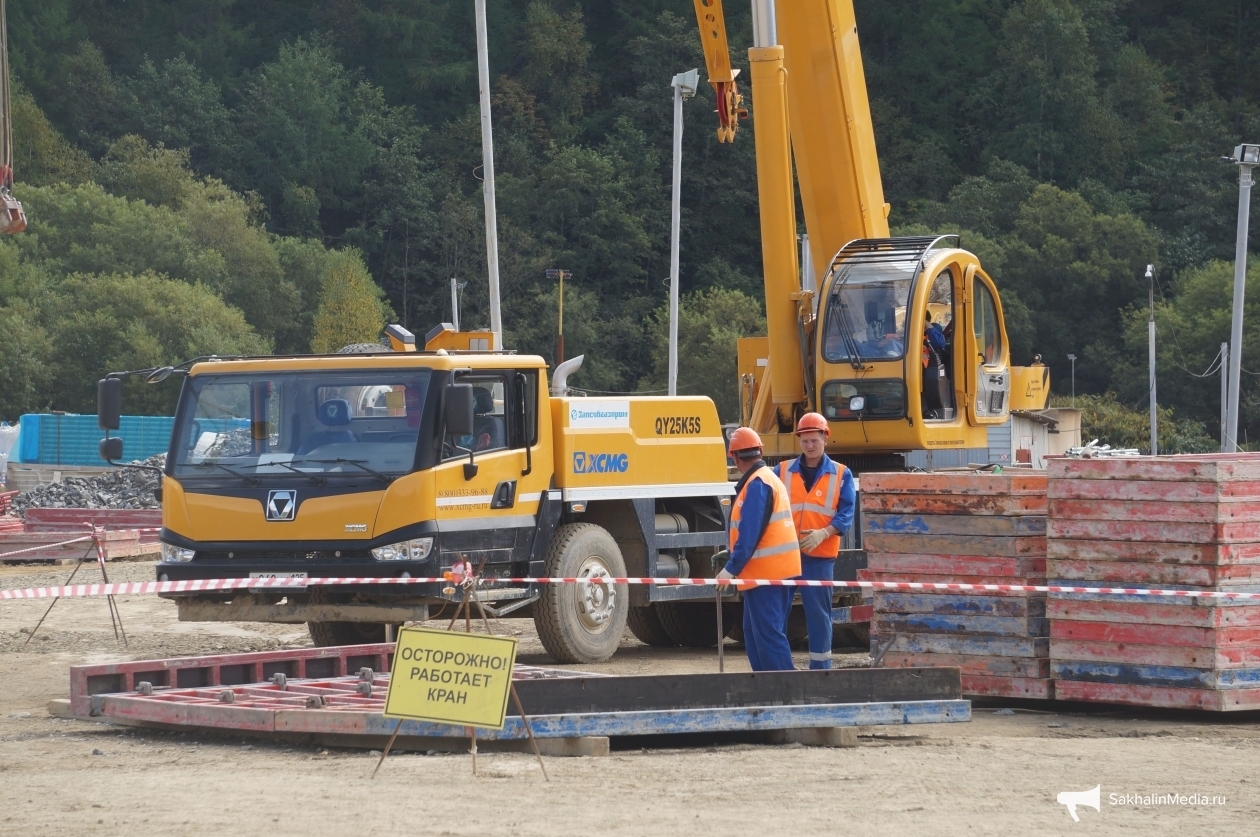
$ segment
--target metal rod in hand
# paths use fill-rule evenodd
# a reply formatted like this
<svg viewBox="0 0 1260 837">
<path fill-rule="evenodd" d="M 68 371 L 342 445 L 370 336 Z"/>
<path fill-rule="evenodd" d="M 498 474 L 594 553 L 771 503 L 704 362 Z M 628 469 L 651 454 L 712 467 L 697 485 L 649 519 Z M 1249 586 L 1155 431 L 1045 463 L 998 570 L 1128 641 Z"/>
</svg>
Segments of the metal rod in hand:
<svg viewBox="0 0 1260 837">
<path fill-rule="evenodd" d="M 390 751 L 399 733 L 403 719 L 399 718 L 394 730 L 385 747 L 372 774 L 372 778 L 375 778 L 383 762 Z"/>
<path fill-rule="evenodd" d="M 719 666 L 719 673 L 724 673 L 724 635 L 722 605 L 722 598 L 721 583 L 716 583 L 715 588 L 718 660 Z"/>
</svg>

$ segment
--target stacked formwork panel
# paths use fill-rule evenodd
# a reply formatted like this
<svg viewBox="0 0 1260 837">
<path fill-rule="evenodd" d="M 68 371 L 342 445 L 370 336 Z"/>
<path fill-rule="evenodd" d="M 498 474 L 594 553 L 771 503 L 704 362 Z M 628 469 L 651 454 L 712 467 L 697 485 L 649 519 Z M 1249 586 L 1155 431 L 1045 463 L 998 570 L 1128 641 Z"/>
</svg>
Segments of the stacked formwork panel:
<svg viewBox="0 0 1260 837">
<path fill-rule="evenodd" d="M 997 474 L 969 472 L 863 474 L 861 491 L 864 546 L 868 554 L 868 567 L 858 574 L 862 580 L 880 581 L 1031 585 L 1044 584 L 1046 564 L 1046 474 L 1040 471 Z M 956 666 L 961 669 L 964 694 L 1047 699 L 1054 696 L 1049 671 L 1049 638 L 1045 593 L 968 591 L 959 593 L 906 590 L 873 591 L 872 653 L 884 650 L 884 666 Z"/>
<path fill-rule="evenodd" d="M 1260 590 L 1260 454 L 1054 460 L 1049 466 L 1048 574 L 1052 584 L 1239 592 Z M 1260 708 L 1260 600 L 1189 597 L 1051 593 L 1048 602 L 1051 631 L 1051 666 L 1059 698 L 1164 707 L 1234 710 Z"/>
</svg>

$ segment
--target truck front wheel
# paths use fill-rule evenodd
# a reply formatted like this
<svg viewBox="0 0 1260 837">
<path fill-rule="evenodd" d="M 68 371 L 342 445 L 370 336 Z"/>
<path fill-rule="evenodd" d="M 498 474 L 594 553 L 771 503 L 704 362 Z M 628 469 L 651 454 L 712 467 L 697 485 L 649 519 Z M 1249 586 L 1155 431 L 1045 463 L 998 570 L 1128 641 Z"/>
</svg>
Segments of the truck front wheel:
<svg viewBox="0 0 1260 837">
<path fill-rule="evenodd" d="M 548 552 L 545 565 L 548 576 L 586 578 L 593 579 L 588 583 L 546 585 L 540 599 L 534 606 L 534 620 L 541 641 L 549 655 L 559 663 L 594 663 L 607 661 L 617 650 L 626 625 L 629 606 L 628 589 L 623 585 L 608 584 L 597 580 L 626 576 L 625 564 L 616 542 L 605 529 L 589 522 L 561 525 L 556 531 Z"/>
</svg>

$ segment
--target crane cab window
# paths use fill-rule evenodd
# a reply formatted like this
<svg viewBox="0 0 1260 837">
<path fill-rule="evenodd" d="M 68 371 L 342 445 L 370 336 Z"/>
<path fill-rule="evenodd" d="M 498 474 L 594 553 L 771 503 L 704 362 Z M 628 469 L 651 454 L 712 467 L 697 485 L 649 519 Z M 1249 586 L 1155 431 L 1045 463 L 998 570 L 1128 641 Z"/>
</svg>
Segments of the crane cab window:
<svg viewBox="0 0 1260 837">
<path fill-rule="evenodd" d="M 977 279 L 974 284 L 974 331 L 981 362 L 987 367 L 1001 364 L 1003 348 L 996 303 L 992 294 L 987 285 Z"/>
<path fill-rule="evenodd" d="M 823 353 L 828 362 L 851 362 L 865 360 L 892 360 L 904 357 L 906 344 L 907 308 L 912 282 L 912 271 L 895 264 L 857 266 L 838 279 L 827 303 Z"/>
<path fill-rule="evenodd" d="M 506 415 L 506 395 L 507 388 L 505 376 L 501 374 L 488 375 L 478 374 L 459 376 L 456 383 L 472 385 L 474 398 L 474 433 L 470 436 L 453 436 L 448 433 L 444 441 L 444 459 L 456 458 L 469 450 L 479 453 L 502 449 L 508 447 L 508 431 Z"/>
</svg>

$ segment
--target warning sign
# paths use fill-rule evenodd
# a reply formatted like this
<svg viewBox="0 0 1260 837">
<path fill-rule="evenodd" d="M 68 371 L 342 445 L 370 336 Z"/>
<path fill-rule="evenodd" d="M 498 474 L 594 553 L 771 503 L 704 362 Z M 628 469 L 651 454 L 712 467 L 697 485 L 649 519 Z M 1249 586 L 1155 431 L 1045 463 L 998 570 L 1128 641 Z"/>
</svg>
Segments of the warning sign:
<svg viewBox="0 0 1260 837">
<path fill-rule="evenodd" d="M 503 729 L 517 642 L 514 638 L 407 627 L 399 630 L 384 714 L 389 717 L 498 729 Z"/>
</svg>

